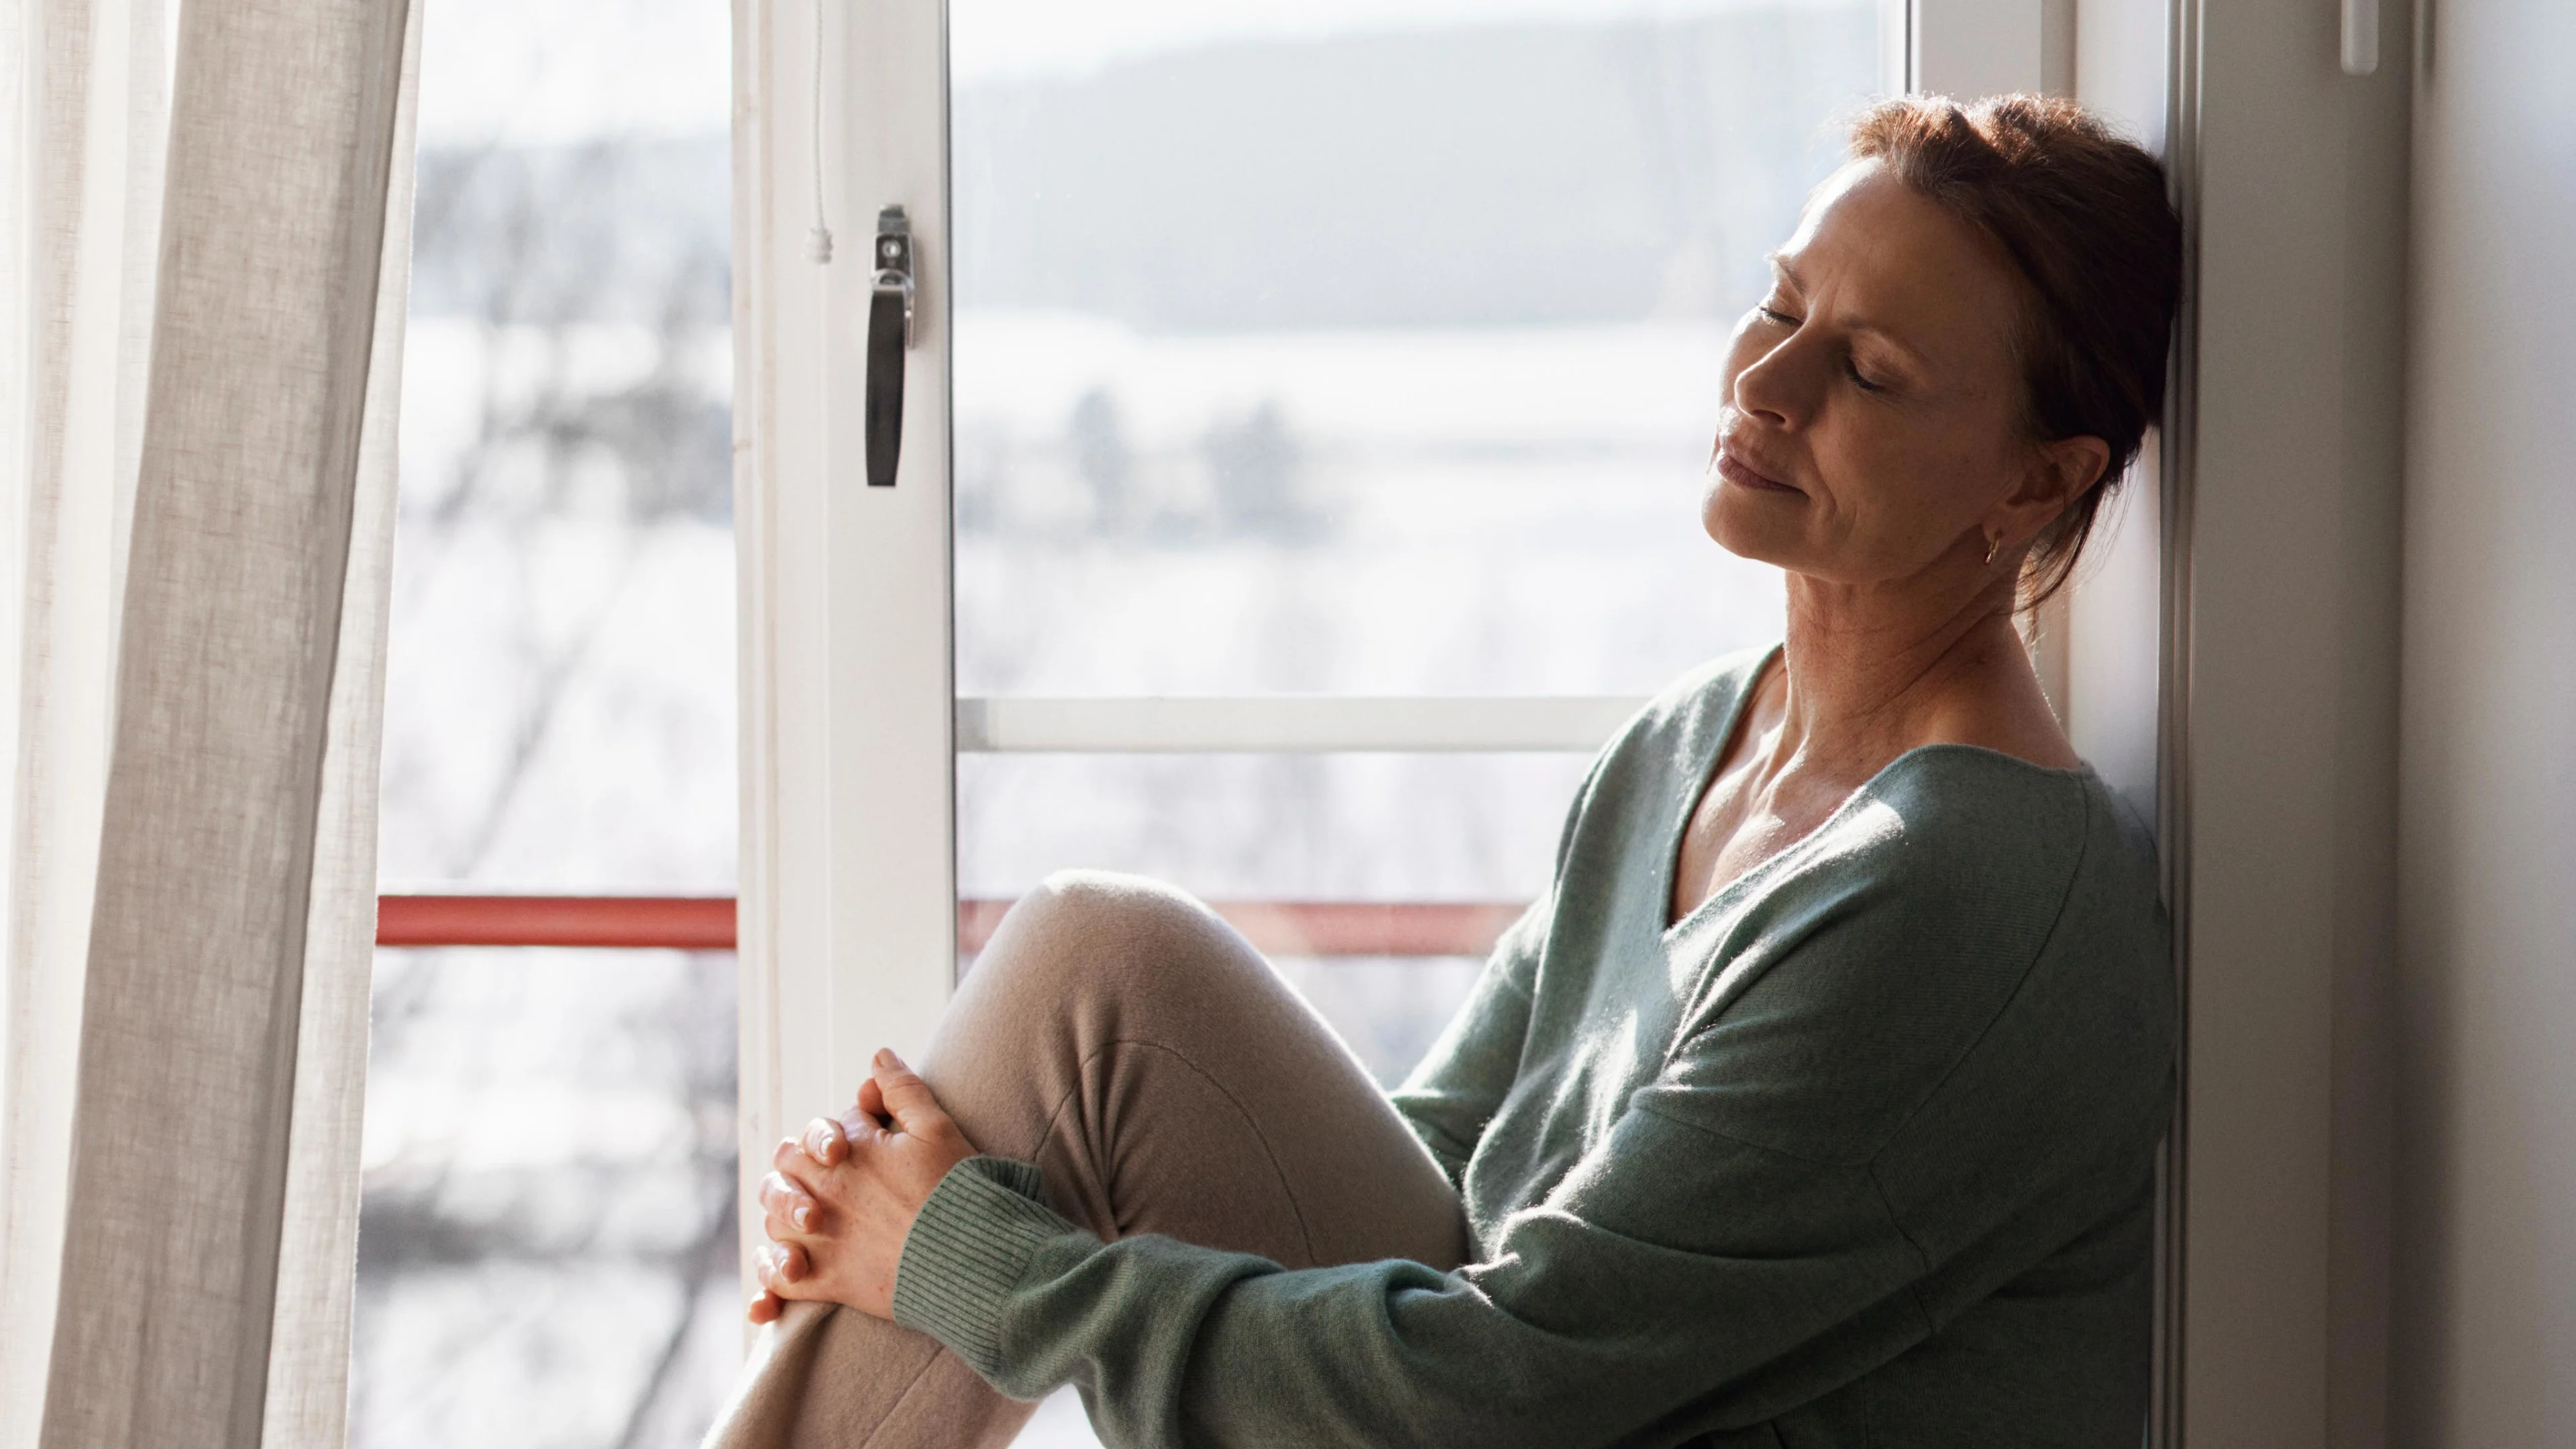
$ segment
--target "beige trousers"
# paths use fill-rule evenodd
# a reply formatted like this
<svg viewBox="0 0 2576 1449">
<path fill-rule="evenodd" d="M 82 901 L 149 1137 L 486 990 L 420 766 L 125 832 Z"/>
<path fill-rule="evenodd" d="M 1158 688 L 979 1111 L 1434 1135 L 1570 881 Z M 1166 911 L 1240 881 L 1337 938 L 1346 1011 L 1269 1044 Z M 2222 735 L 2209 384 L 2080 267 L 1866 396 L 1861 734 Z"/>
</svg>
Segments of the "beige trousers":
<svg viewBox="0 0 2576 1449">
<path fill-rule="evenodd" d="M 1452 1268 L 1467 1251 L 1462 1210 L 1446 1178 L 1343 1044 L 1243 938 L 1191 896 L 1142 878 L 1084 872 L 1058 875 L 1012 908 L 948 1009 L 920 1070 L 979 1151 L 1038 1163 L 1053 1208 L 1107 1240 L 1143 1232 L 1264 1256 L 1291 1268 L 1401 1258 Z M 931 1338 L 847 1308 L 799 1304 L 759 1334 L 742 1382 L 707 1440 L 711 1449 L 952 1449 L 1008 1443 L 1034 1408 L 1002 1396 Z"/>
</svg>

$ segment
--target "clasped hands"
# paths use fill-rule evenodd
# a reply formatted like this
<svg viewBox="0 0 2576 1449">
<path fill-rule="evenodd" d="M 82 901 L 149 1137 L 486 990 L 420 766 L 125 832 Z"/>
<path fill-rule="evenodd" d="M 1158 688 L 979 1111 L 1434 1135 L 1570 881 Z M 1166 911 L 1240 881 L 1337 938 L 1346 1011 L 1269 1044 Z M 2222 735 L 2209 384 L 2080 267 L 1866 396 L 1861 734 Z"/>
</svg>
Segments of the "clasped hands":
<svg viewBox="0 0 2576 1449">
<path fill-rule="evenodd" d="M 880 1050 L 851 1110 L 837 1119 L 816 1118 L 800 1137 L 781 1140 L 758 1193 L 770 1242 L 754 1259 L 761 1291 L 748 1308 L 751 1322 L 775 1320 L 789 1299 L 839 1302 L 881 1318 L 892 1319 L 895 1278 L 905 1239 L 920 1210 L 949 1169 L 977 1152 L 916 1073 L 891 1052 Z"/>
</svg>

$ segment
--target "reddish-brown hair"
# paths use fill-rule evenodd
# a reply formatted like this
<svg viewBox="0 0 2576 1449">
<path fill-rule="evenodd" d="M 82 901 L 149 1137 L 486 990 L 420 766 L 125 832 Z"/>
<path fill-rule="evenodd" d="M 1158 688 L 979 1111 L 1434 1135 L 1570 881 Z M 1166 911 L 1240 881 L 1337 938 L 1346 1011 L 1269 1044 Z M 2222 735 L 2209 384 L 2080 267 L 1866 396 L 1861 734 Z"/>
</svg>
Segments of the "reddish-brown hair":
<svg viewBox="0 0 2576 1449">
<path fill-rule="evenodd" d="M 1852 157 L 1879 161 L 1926 197 L 1998 241 L 2031 291 L 2020 339 L 2030 429 L 2040 440 L 2098 436 L 2111 450 L 2106 469 L 2034 542 L 2024 577 L 2024 600 L 2033 606 L 2065 585 L 2092 530 L 2102 503 L 2121 477 L 2163 406 L 2168 348 L 2182 280 L 2182 232 L 2159 161 L 2068 100 L 2009 94 L 1961 106 L 1945 98 L 1916 96 L 1887 101 L 1864 112 L 1851 132 Z"/>
</svg>

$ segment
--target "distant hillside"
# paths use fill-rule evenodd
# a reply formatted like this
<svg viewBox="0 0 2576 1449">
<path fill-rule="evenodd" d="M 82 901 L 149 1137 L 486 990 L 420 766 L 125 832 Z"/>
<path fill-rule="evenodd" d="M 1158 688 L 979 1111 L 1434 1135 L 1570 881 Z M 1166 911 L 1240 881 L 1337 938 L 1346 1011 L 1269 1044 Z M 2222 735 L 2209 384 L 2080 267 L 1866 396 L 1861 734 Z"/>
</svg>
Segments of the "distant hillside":
<svg viewBox="0 0 2576 1449">
<path fill-rule="evenodd" d="M 1212 47 L 1128 62 L 1082 76 L 965 86 L 953 98 L 958 290 L 963 305 L 1081 310 L 1155 330 L 1230 331 L 1305 327 L 1506 325 L 1717 314 L 1743 306 L 1805 192 L 1840 152 L 1830 121 L 1863 101 L 1874 76 L 1874 5 L 1749 8 L 1687 21 L 1498 27 Z M 414 310 L 534 322 L 612 320 L 669 326 L 674 308 L 708 324 L 724 318 L 730 190 L 724 137 L 531 150 L 425 150 L 419 168 Z"/>
<path fill-rule="evenodd" d="M 1153 328 L 1220 331 L 1307 326 L 1485 325 L 1633 319 L 1659 311 L 1702 315 L 1745 305 L 1806 190 L 1834 163 L 1840 140 L 1823 122 L 1862 103 L 1875 75 L 1875 8 L 1862 4 L 1739 10 L 1685 22 L 1497 27 L 1212 48 L 1125 63 L 1077 78 L 962 88 L 952 102 L 961 305 L 1070 307 Z"/>
</svg>

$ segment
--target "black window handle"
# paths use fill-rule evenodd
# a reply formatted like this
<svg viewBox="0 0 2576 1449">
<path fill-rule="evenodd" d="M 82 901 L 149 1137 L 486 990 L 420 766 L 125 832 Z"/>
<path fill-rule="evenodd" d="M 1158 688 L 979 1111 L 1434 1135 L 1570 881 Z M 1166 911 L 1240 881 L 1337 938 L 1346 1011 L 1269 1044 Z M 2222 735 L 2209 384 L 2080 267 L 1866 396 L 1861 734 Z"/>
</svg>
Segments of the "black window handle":
<svg viewBox="0 0 2576 1449">
<path fill-rule="evenodd" d="M 906 353 L 911 344 L 915 292 L 912 237 L 903 207 L 889 205 L 880 211 L 873 252 L 864 397 L 864 429 L 867 481 L 871 487 L 894 487 L 900 454 Z"/>
</svg>

